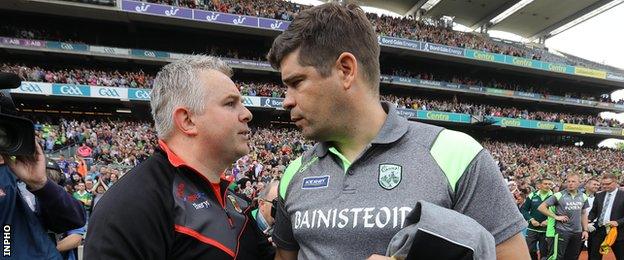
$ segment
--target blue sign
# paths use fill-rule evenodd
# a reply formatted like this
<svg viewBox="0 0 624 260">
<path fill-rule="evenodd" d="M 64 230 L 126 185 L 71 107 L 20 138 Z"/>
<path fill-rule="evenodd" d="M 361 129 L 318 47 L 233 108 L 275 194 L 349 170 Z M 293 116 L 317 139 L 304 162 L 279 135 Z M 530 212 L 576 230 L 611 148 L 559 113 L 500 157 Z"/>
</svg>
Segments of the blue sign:
<svg viewBox="0 0 624 260">
<path fill-rule="evenodd" d="M 402 109 L 397 109 L 398 115 L 408 118 L 421 119 L 425 120 L 440 121 L 454 122 L 461 123 L 471 123 L 471 115 L 467 114 L 454 113 L 435 111 L 424 110 Z"/>
<path fill-rule="evenodd" d="M 146 50 L 136 49 L 132 49 L 131 51 L 131 55 L 136 56 L 154 58 L 170 58 L 169 53 L 160 51 Z"/>
<path fill-rule="evenodd" d="M 283 31 L 287 29 L 290 24 L 290 22 L 279 20 L 264 18 L 259 18 L 259 27 L 264 28 L 269 28 L 275 30 Z"/>
<path fill-rule="evenodd" d="M 128 89 L 128 99 L 131 100 L 138 100 L 149 101 L 150 99 L 151 90 L 149 89 L 143 89 L 132 88 Z"/>
<path fill-rule="evenodd" d="M 423 42 L 425 43 L 421 43 L 421 50 L 429 52 L 439 53 L 449 55 L 464 57 L 464 48 L 454 47 L 439 44 L 429 43 Z"/>
<path fill-rule="evenodd" d="M 397 47 L 410 49 L 419 50 L 421 49 L 421 44 L 420 42 L 406 39 L 396 38 L 384 36 L 379 36 L 378 38 L 379 44 Z"/>
<path fill-rule="evenodd" d="M 71 51 L 88 51 L 88 45 L 84 44 L 67 43 L 61 42 L 51 41 L 47 41 L 46 43 L 46 47 L 52 49 L 59 49 Z"/>
<path fill-rule="evenodd" d="M 281 109 L 283 105 L 283 99 L 281 98 L 261 98 L 261 106 L 266 107 L 276 108 L 280 108 Z"/>
<path fill-rule="evenodd" d="M 304 178 L 302 184 L 302 189 L 309 189 L 326 188 L 329 184 L 330 175 L 325 175 L 324 176 L 320 176 L 308 177 Z"/>
<path fill-rule="evenodd" d="M 61 84 L 52 84 L 52 94 L 55 95 L 70 96 L 89 97 L 90 95 L 90 87 L 86 85 Z"/>
<path fill-rule="evenodd" d="M 491 116 L 487 116 L 484 118 L 486 122 L 491 122 L 492 124 L 504 127 L 510 127 L 523 128 L 544 130 L 557 131 L 563 131 L 563 124 L 556 122 L 551 122 L 532 120 L 528 120 L 516 118 L 499 117 Z"/>
<path fill-rule="evenodd" d="M 129 1 L 122 1 L 122 10 L 127 11 L 139 13 L 143 13 L 163 16 L 172 17 L 191 19 L 193 18 L 193 14 L 192 9 L 175 7 L 174 6 L 162 5 L 152 3 Z"/>
</svg>

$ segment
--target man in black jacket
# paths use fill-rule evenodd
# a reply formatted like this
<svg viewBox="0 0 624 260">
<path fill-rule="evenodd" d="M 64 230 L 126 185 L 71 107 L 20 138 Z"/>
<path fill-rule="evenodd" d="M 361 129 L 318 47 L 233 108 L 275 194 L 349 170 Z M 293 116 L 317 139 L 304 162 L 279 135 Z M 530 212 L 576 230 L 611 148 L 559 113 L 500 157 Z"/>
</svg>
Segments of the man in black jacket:
<svg viewBox="0 0 624 260">
<path fill-rule="evenodd" d="M 105 194 L 95 207 L 86 238 L 85 259 L 273 259 L 274 251 L 251 216 L 249 204 L 226 188 L 230 183 L 221 178 L 224 171 L 233 161 L 250 152 L 248 144 L 250 131 L 247 124 L 252 118 L 251 112 L 243 106 L 240 93 L 230 78 L 232 70 L 218 58 L 197 55 L 188 57 L 164 66 L 156 77 L 151 95 L 152 113 L 159 139 L 159 149 L 148 159 L 125 175 Z"/>
<path fill-rule="evenodd" d="M 589 245 L 588 252 L 590 260 L 599 259 L 603 258 L 599 252 L 600 246 L 605 238 L 609 228 L 614 227 L 621 227 L 624 223 L 624 192 L 619 187 L 616 176 L 612 174 L 604 174 L 601 181 L 602 192 L 598 193 L 595 197 L 592 208 L 589 214 L 589 222 L 595 221 L 595 231 L 590 234 L 589 241 Z M 624 259 L 624 232 L 619 230 L 615 243 L 611 247 L 617 259 Z"/>
</svg>

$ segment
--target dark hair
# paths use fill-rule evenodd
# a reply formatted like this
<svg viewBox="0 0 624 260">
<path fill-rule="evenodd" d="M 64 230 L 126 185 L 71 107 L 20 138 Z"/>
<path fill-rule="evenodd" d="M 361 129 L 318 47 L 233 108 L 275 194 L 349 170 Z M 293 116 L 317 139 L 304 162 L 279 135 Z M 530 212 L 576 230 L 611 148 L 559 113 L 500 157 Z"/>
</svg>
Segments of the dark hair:
<svg viewBox="0 0 624 260">
<path fill-rule="evenodd" d="M 545 181 L 553 181 L 553 179 L 549 176 L 542 176 L 539 181 L 540 184 L 544 182 Z"/>
<path fill-rule="evenodd" d="M 604 174 L 602 175 L 602 179 L 611 179 L 616 182 L 618 181 L 618 179 L 616 175 L 609 173 Z"/>
<path fill-rule="evenodd" d="M 367 80 L 371 83 L 375 94 L 379 92 L 380 71 L 379 66 L 379 55 L 380 49 L 375 31 L 372 25 L 361 8 L 354 4 L 341 5 L 336 3 L 327 3 L 300 12 L 294 20 L 284 32 L 275 39 L 267 57 L 273 67 L 279 69 L 284 57 L 300 48 L 298 62 L 304 66 L 312 66 L 324 77 L 329 76 L 334 61 L 344 52 L 349 52 L 355 56 L 362 71 Z"/>
<path fill-rule="evenodd" d="M 597 178 L 593 177 L 589 179 L 588 179 L 586 183 L 590 183 L 588 182 L 593 181 L 599 182 L 599 180 Z"/>
</svg>

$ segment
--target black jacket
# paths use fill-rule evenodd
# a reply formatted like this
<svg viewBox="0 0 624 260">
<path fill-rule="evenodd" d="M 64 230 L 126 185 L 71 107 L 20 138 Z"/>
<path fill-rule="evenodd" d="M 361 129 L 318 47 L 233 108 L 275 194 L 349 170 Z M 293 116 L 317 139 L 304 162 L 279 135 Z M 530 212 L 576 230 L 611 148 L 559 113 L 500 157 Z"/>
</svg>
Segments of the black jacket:
<svg viewBox="0 0 624 260">
<path fill-rule="evenodd" d="M 216 194 L 215 190 L 205 177 L 186 165 L 161 142 L 162 150 L 157 150 L 153 156 L 124 175 L 102 198 L 98 203 L 89 222 L 85 248 L 85 259 L 273 259 L 274 250 L 260 231 L 252 217 L 247 202 L 227 189 L 229 183 L 222 179 L 220 186 L 220 194 Z"/>
<path fill-rule="evenodd" d="M 610 221 L 618 221 L 618 231 L 624 224 L 624 191 L 618 188 L 618 190 L 615 196 L 611 210 Z M 607 193 L 605 192 L 596 193 L 592 208 L 588 215 L 589 222 L 597 221 L 602 211 L 605 198 Z M 617 235 L 616 241 L 620 241 L 624 239 L 624 232 L 618 232 L 618 237 Z"/>
</svg>

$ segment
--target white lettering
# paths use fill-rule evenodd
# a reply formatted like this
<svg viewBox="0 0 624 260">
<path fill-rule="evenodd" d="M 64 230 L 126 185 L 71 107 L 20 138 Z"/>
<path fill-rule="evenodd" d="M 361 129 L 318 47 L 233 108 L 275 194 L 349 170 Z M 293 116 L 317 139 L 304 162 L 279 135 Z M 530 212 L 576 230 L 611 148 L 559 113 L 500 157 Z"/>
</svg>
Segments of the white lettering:
<svg viewBox="0 0 624 260">
<path fill-rule="evenodd" d="M 294 212 L 294 229 L 300 229 L 305 228 L 310 229 L 337 228 L 341 229 L 348 226 L 352 228 L 396 228 L 403 227 L 406 217 L 413 208 L 407 207 L 396 207 L 392 208 L 384 207 L 380 208 L 370 207 L 365 208 L 358 208 L 334 209 L 322 210 L 298 211 Z M 392 227 L 388 226 L 392 220 Z"/>
<path fill-rule="evenodd" d="M 294 228 L 296 229 L 300 228 L 301 222 L 301 213 L 300 211 L 296 211 L 295 214 L 295 223 Z"/>
<path fill-rule="evenodd" d="M 328 215 L 325 215 L 322 210 L 317 210 L 319 217 L 318 216 L 318 221 L 317 226 L 319 227 L 321 226 L 321 222 L 322 220 L 324 224 L 327 229 L 330 225 L 330 221 L 331 211 L 332 210 L 328 211 Z"/>
<path fill-rule="evenodd" d="M 399 208 L 395 207 L 393 209 L 393 228 L 396 228 L 397 227 L 397 223 L 398 209 Z"/>
<path fill-rule="evenodd" d="M 366 208 L 364 209 L 363 222 L 365 224 L 363 224 L 365 228 L 370 228 L 374 227 L 374 225 L 373 223 L 369 221 L 373 216 L 373 215 L 369 213 L 375 209 L 376 208 Z"/>
<path fill-rule="evenodd" d="M 310 228 L 309 218 L 308 215 L 308 211 L 305 211 L 303 214 L 303 216 L 301 222 L 301 227 L 302 229 L 305 223 L 306 227 L 306 228 Z"/>
<path fill-rule="evenodd" d="M 348 209 L 342 209 L 339 214 L 339 217 L 341 221 L 339 224 L 338 222 L 338 228 L 344 228 L 348 223 L 349 219 L 345 214 L 350 210 Z M 343 221 L 345 222 L 343 224 L 342 220 Z"/>
<path fill-rule="evenodd" d="M 196 209 L 201 209 L 209 207 L 210 205 L 208 201 L 202 201 L 204 202 L 196 203 L 192 203 L 193 207 Z"/>
<path fill-rule="evenodd" d="M 390 216 L 391 214 L 390 209 L 386 207 L 379 208 L 381 209 L 379 210 L 381 211 L 376 214 L 375 223 L 378 228 L 382 228 L 386 226 L 390 220 Z M 386 220 L 382 225 L 382 222 L 380 220 L 380 213 L 383 212 L 384 212 L 386 216 L 385 219 Z"/>
<path fill-rule="evenodd" d="M 358 214 L 360 212 L 364 209 L 362 208 L 352 208 L 350 211 L 354 213 L 353 216 L 354 214 L 353 221 L 353 228 L 355 228 L 357 226 Z"/>
<path fill-rule="evenodd" d="M 3 226 L 3 257 L 10 257 L 11 255 L 11 239 L 12 241 L 11 234 L 11 226 L 7 224 Z"/>
<path fill-rule="evenodd" d="M 313 228 L 316 222 L 315 222 L 317 213 L 316 211 L 312 211 L 312 216 L 311 227 Z"/>
</svg>

